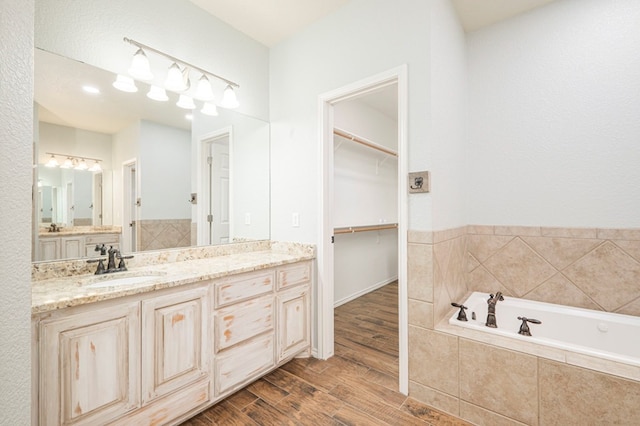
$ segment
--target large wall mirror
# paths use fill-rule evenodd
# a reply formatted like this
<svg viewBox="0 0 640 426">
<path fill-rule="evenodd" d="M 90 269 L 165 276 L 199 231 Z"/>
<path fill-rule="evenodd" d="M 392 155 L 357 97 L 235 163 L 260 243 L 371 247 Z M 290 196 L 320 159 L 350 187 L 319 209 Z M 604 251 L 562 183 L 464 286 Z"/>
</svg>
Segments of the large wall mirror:
<svg viewBox="0 0 640 426">
<path fill-rule="evenodd" d="M 164 103 L 147 98 L 149 86 L 137 81 L 139 92 L 127 94 L 111 86 L 116 77 L 113 73 L 36 48 L 35 53 L 35 102 L 37 123 L 36 156 L 37 195 L 34 204 L 34 218 L 39 224 L 34 230 L 34 260 L 42 260 L 37 246 L 39 241 L 51 237 L 51 223 L 67 232 L 74 229 L 90 234 L 95 231 L 115 230 L 121 233 L 121 251 L 131 252 L 200 245 L 223 244 L 239 241 L 269 239 L 269 123 L 228 109 L 218 108 L 218 116 L 205 115 L 197 110 L 185 110 L 176 106 L 177 94 L 168 93 L 170 99 Z M 84 161 L 88 167 L 83 170 L 76 168 Z"/>
</svg>

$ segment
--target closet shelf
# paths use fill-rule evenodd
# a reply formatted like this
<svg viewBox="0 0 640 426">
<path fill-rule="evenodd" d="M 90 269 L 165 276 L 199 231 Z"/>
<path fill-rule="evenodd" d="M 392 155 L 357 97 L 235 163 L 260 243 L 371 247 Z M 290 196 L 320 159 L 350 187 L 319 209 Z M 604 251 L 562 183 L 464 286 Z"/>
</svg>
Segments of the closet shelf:
<svg viewBox="0 0 640 426">
<path fill-rule="evenodd" d="M 398 223 L 388 223 L 386 224 L 374 225 L 362 226 L 346 227 L 334 228 L 334 235 L 341 234 L 355 233 L 360 232 L 377 231 L 391 229 L 398 229 Z"/>
<path fill-rule="evenodd" d="M 394 157 L 398 157 L 398 153 L 395 151 L 389 148 L 353 135 L 352 135 L 345 131 L 334 127 L 333 134 L 339 136 L 340 136 L 351 141 L 358 143 L 386 154 Z"/>
</svg>

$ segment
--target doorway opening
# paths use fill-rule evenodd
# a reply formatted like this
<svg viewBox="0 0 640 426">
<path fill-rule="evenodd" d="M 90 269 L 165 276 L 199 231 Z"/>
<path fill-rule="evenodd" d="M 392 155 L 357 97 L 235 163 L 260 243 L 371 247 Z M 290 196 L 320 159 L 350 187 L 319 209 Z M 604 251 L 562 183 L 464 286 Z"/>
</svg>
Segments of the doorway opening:
<svg viewBox="0 0 640 426">
<path fill-rule="evenodd" d="M 376 244 L 390 236 L 394 237 L 395 265 L 391 266 L 398 274 L 388 282 L 378 280 L 372 287 L 380 287 L 397 281 L 397 312 L 398 336 L 398 379 L 400 392 L 408 394 L 408 351 L 407 272 L 407 196 L 404 186 L 407 173 L 407 76 L 406 65 L 391 70 L 319 96 L 320 126 L 320 148 L 321 192 L 319 226 L 320 231 L 318 247 L 318 278 L 316 283 L 317 319 L 314 339 L 316 356 L 324 360 L 335 354 L 335 324 L 334 309 L 338 303 L 350 299 L 348 295 L 336 300 L 336 270 L 343 258 L 336 262 L 336 238 L 342 230 L 352 228 L 364 228 L 362 235 Z M 342 201 L 335 197 L 346 197 L 357 192 L 358 179 L 352 179 L 353 188 L 348 185 L 337 189 L 336 162 L 336 131 L 347 133 L 346 140 L 359 139 L 375 147 L 386 145 L 368 137 L 346 132 L 336 126 L 352 119 L 358 121 L 358 114 L 351 114 L 342 110 L 341 105 L 360 99 L 372 101 L 378 94 L 392 95 L 396 106 L 395 149 L 391 148 L 391 152 L 396 154 L 395 179 L 391 179 L 394 193 L 384 195 L 394 207 L 392 213 L 380 213 L 375 217 L 369 215 L 368 201 L 363 201 L 362 212 L 354 212 L 359 216 L 354 227 L 346 226 L 344 212 L 337 212 L 336 208 Z M 378 174 L 388 159 L 380 158 L 371 163 Z M 360 292 L 364 295 L 374 289 L 370 286 Z M 376 128 L 375 120 L 370 120 L 370 127 Z M 380 200 L 378 193 L 374 198 Z M 358 296 L 357 291 L 351 296 Z M 367 225 L 363 223 L 376 221 Z"/>
</svg>

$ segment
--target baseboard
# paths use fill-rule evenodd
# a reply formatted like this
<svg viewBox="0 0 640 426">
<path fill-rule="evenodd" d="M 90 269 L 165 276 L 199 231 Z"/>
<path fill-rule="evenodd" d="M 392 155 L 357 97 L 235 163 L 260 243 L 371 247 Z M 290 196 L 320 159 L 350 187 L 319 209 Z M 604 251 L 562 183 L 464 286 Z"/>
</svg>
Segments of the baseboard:
<svg viewBox="0 0 640 426">
<path fill-rule="evenodd" d="M 380 288 L 386 285 L 398 280 L 398 277 L 396 276 L 375 284 L 360 291 L 356 293 L 334 302 L 334 309 L 348 302 L 364 295 Z"/>
</svg>

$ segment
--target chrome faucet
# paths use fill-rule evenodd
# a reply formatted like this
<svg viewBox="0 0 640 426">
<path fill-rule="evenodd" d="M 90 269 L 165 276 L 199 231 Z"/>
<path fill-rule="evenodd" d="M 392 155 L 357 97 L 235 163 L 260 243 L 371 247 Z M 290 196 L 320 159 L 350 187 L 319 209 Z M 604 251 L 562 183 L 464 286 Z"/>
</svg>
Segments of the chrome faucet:
<svg viewBox="0 0 640 426">
<path fill-rule="evenodd" d="M 501 292 L 497 292 L 495 295 L 491 294 L 487 302 L 488 304 L 488 312 L 485 326 L 493 328 L 497 328 L 496 318 L 495 313 L 495 307 L 498 301 L 503 301 L 504 299 Z"/>
</svg>

